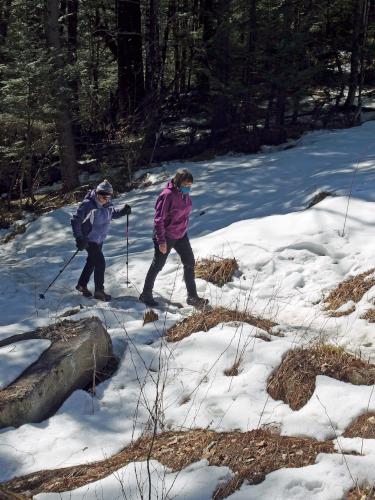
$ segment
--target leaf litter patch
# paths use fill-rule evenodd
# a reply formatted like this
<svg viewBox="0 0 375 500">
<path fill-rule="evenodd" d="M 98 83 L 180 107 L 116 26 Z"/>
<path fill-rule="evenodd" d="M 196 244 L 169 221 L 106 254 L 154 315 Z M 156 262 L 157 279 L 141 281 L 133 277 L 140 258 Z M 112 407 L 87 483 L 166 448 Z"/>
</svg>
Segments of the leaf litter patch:
<svg viewBox="0 0 375 500">
<path fill-rule="evenodd" d="M 267 387 L 268 392 L 273 399 L 285 402 L 294 410 L 299 410 L 309 401 L 315 389 L 316 377 L 321 374 L 345 382 L 349 382 L 355 385 L 371 385 L 375 383 L 375 366 L 357 357 L 352 355 L 337 347 L 322 344 L 309 348 L 296 348 L 287 353 L 278 369 L 271 375 Z"/>
<path fill-rule="evenodd" d="M 220 485 L 213 497 L 218 500 L 228 496 L 239 488 L 245 480 L 250 484 L 257 484 L 263 481 L 268 473 L 281 468 L 302 467 L 315 463 L 316 457 L 319 453 L 336 453 L 332 442 L 319 442 L 310 438 L 296 438 L 273 434 L 268 430 L 259 429 L 243 433 L 239 432 L 218 433 L 214 431 L 197 429 L 185 432 L 167 432 L 154 436 L 145 436 L 112 457 L 101 461 L 58 469 L 40 471 L 13 479 L 3 484 L 8 491 L 18 494 L 26 493 L 33 496 L 40 493 L 69 491 L 106 477 L 132 462 L 155 459 L 173 471 L 180 471 L 189 465 L 202 459 L 206 459 L 210 465 L 229 467 L 236 474 L 225 484 Z"/>
<path fill-rule="evenodd" d="M 361 415 L 354 420 L 348 427 L 343 435 L 344 437 L 351 438 L 360 437 L 366 439 L 375 439 L 375 412 L 368 412 L 362 415 Z"/>
<path fill-rule="evenodd" d="M 174 342 L 179 341 L 189 336 L 193 333 L 200 331 L 207 331 L 221 323 L 236 322 L 241 323 L 246 323 L 265 331 L 270 334 L 273 327 L 278 324 L 270 320 L 255 316 L 246 312 L 220 307 L 216 307 L 210 310 L 205 309 L 194 313 L 181 321 L 177 323 L 167 330 L 166 335 L 166 339 L 170 342 Z"/>
<path fill-rule="evenodd" d="M 354 304 L 350 307 L 343 310 L 343 306 L 349 302 L 358 303 L 362 298 L 375 284 L 375 270 L 373 267 L 372 269 L 352 277 L 338 284 L 336 288 L 330 292 L 328 296 L 324 299 L 325 309 L 331 317 L 337 317 L 351 314 L 356 309 Z"/>
</svg>

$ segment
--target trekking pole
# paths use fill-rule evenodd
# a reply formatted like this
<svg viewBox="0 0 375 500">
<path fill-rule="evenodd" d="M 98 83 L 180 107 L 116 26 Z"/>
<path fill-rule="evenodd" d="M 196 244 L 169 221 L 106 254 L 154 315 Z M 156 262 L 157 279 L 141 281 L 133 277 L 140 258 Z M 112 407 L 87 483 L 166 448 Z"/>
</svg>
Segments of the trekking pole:
<svg viewBox="0 0 375 500">
<path fill-rule="evenodd" d="M 77 254 L 79 251 L 79 249 L 77 249 L 74 254 L 73 254 L 62 268 L 54 279 L 48 286 L 43 293 L 40 293 L 39 296 L 40 299 L 45 299 L 45 294 L 54 283 Z"/>
<path fill-rule="evenodd" d="M 129 286 L 128 272 L 129 256 L 129 214 L 126 214 L 126 282 L 128 288 Z"/>
</svg>

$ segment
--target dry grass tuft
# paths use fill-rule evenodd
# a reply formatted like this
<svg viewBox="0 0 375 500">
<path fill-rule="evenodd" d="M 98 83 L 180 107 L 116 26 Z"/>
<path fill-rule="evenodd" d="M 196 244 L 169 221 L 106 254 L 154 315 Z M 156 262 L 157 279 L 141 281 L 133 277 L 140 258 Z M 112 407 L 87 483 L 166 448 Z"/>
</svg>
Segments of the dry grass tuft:
<svg viewBox="0 0 375 500">
<path fill-rule="evenodd" d="M 375 383 L 375 366 L 368 363 L 350 354 L 346 353 L 343 349 L 327 345 L 320 345 L 309 349 L 297 348 L 288 352 L 279 367 L 270 378 L 268 384 L 268 393 L 276 400 L 281 400 L 290 405 L 293 410 L 297 410 L 303 407 L 311 397 L 315 389 L 316 375 L 325 375 L 345 382 L 349 382 L 355 385 L 371 385 Z"/>
<path fill-rule="evenodd" d="M 343 311 L 330 311 L 329 314 L 332 317 L 340 317 L 347 316 L 354 312 L 356 309 L 357 308 L 353 305 L 347 309 Z"/>
<path fill-rule="evenodd" d="M 363 295 L 375 285 L 375 276 L 371 276 L 375 271 L 374 267 L 371 269 L 358 275 L 350 278 L 342 282 L 333 290 L 330 293 L 324 300 L 325 306 L 325 310 L 328 311 L 331 316 L 341 316 L 351 314 L 356 308 L 351 308 L 344 312 L 334 313 L 338 309 L 350 300 L 357 303 L 362 299 Z"/>
<path fill-rule="evenodd" d="M 234 376 L 238 376 L 239 372 L 239 368 L 242 360 L 241 359 L 237 359 L 230 368 L 224 370 L 224 375 L 232 377 Z"/>
<path fill-rule="evenodd" d="M 148 323 L 157 321 L 159 318 L 158 314 L 154 311 L 151 309 L 145 312 L 143 316 L 143 326 Z"/>
<path fill-rule="evenodd" d="M 344 436 L 350 438 L 359 437 L 369 439 L 375 439 L 375 412 L 369 412 L 361 415 L 352 422 L 345 431 Z"/>
<path fill-rule="evenodd" d="M 358 487 L 349 491 L 348 495 L 344 498 L 347 500 L 375 500 L 375 484 L 374 486 L 365 488 L 360 488 Z"/>
<path fill-rule="evenodd" d="M 319 442 L 309 438 L 298 438 L 276 435 L 261 428 L 247 433 L 236 432 L 218 433 L 207 430 L 194 430 L 186 432 L 166 432 L 155 437 L 145 436 L 119 453 L 103 461 L 69 467 L 61 469 L 40 471 L 5 482 L 4 487 L 16 493 L 30 492 L 31 496 L 43 492 L 58 492 L 71 490 L 106 477 L 131 462 L 145 460 L 149 458 L 157 460 L 174 471 L 178 471 L 199 460 L 206 458 L 210 465 L 227 466 L 235 472 L 236 476 L 216 491 L 213 497 L 218 500 L 228 496 L 241 486 L 245 480 L 252 484 L 260 483 L 269 472 L 285 467 L 302 467 L 314 463 L 318 453 L 335 453 L 332 442 Z"/>
<path fill-rule="evenodd" d="M 168 341 L 173 342 L 179 341 L 195 332 L 202 331 L 206 332 L 220 323 L 235 322 L 242 322 L 247 323 L 263 330 L 269 333 L 275 325 L 277 324 L 270 320 L 254 316 L 250 314 L 236 310 L 233 310 L 222 307 L 217 307 L 210 310 L 197 311 L 180 322 L 171 327 L 166 333 L 166 337 Z"/>
<path fill-rule="evenodd" d="M 370 323 L 375 323 L 375 308 L 372 308 L 368 310 L 361 316 L 361 319 L 365 319 L 366 320 Z"/>
<path fill-rule="evenodd" d="M 203 279 L 220 287 L 221 287 L 232 279 L 233 275 L 238 269 L 238 264 L 235 258 L 229 258 L 211 257 L 203 259 L 197 261 L 195 268 L 196 277 Z"/>
</svg>

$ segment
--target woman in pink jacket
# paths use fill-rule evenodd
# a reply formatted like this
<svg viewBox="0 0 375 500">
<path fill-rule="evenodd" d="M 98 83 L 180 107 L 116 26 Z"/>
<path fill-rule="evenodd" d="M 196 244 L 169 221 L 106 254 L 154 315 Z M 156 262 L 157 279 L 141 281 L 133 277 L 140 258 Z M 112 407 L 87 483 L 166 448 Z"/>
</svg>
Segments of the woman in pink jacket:
<svg viewBox="0 0 375 500">
<path fill-rule="evenodd" d="M 200 308 L 207 304 L 208 300 L 198 296 L 195 281 L 195 261 L 194 256 L 187 233 L 189 218 L 192 208 L 192 204 L 190 196 L 190 190 L 193 183 L 193 177 L 189 170 L 180 168 L 158 197 L 155 208 L 154 227 L 154 233 L 153 238 L 155 250 L 154 257 L 146 277 L 140 300 L 150 307 L 159 305 L 153 298 L 153 290 L 155 279 L 163 267 L 172 248 L 179 254 L 184 268 L 184 278 L 187 290 L 187 304 Z"/>
</svg>

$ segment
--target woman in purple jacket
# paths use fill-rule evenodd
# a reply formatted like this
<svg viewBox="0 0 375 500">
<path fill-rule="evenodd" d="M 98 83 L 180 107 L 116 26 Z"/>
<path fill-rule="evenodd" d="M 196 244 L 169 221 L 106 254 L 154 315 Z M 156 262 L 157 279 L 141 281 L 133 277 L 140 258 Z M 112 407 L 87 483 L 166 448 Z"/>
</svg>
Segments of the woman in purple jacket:
<svg viewBox="0 0 375 500">
<path fill-rule="evenodd" d="M 179 169 L 158 197 L 155 208 L 154 227 L 154 233 L 153 238 L 155 250 L 154 257 L 146 277 L 143 290 L 139 298 L 148 306 L 157 306 L 158 304 L 153 297 L 153 290 L 155 279 L 163 267 L 172 248 L 179 254 L 184 268 L 184 278 L 187 290 L 187 303 L 199 308 L 207 304 L 208 300 L 198 296 L 195 281 L 195 261 L 194 256 L 187 233 L 188 222 L 192 207 L 191 199 L 189 194 L 193 181 L 193 175 L 186 169 Z"/>
</svg>

